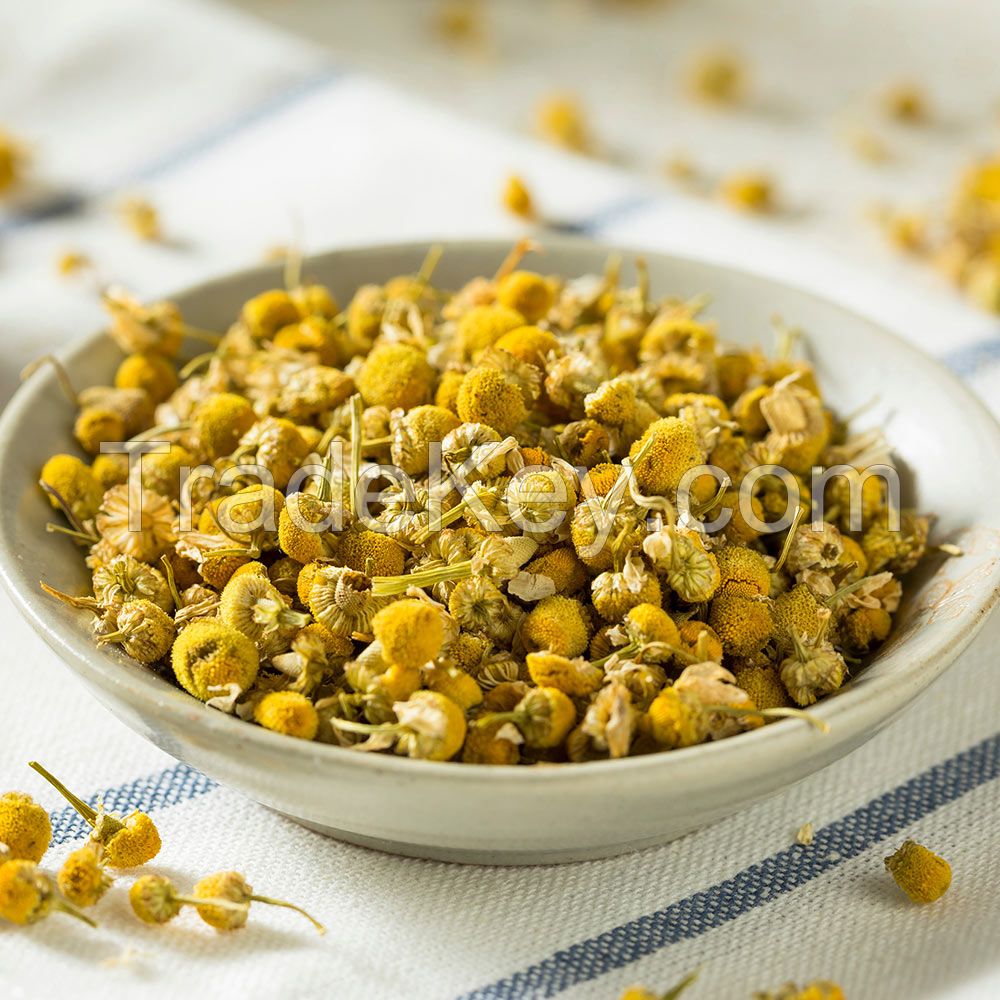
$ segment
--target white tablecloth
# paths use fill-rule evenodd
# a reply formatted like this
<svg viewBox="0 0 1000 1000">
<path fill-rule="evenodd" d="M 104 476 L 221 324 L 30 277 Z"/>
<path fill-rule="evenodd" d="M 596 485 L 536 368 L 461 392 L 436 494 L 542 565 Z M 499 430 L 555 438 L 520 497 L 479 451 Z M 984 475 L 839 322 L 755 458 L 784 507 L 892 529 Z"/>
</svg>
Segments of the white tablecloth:
<svg viewBox="0 0 1000 1000">
<path fill-rule="evenodd" d="M 137 924 L 120 889 L 100 905 L 98 932 L 58 916 L 29 930 L 0 926 L 0 995 L 30 998 L 106 996 L 256 998 L 610 998 L 634 980 L 664 990 L 689 969 L 703 968 L 692 997 L 743 997 L 791 979 L 834 978 L 851 997 L 991 996 L 1000 990 L 997 824 L 1000 790 L 1000 737 L 994 696 L 1000 617 L 907 717 L 850 757 L 770 801 L 671 845 L 625 858 L 560 867 L 498 870 L 399 859 L 325 840 L 211 783 L 143 742 L 91 700 L 2 598 L 0 622 L 5 641 L 0 788 L 24 788 L 53 810 L 54 846 L 46 861 L 54 868 L 85 829 L 23 762 L 36 756 L 87 797 L 103 795 L 110 808 L 149 808 L 163 833 L 164 849 L 152 866 L 186 886 L 208 870 L 244 870 L 259 891 L 298 901 L 330 926 L 323 939 L 288 912 L 260 907 L 241 933 L 219 937 L 188 915 L 161 929 Z M 100 315 L 86 283 L 57 280 L 53 260 L 66 247 L 87 251 L 105 276 L 150 296 L 258 259 L 268 245 L 290 242 L 298 223 L 306 249 L 382 240 L 521 232 L 497 205 L 498 186 L 511 168 L 528 176 L 550 215 L 612 242 L 665 248 L 737 263 L 825 292 L 884 322 L 945 359 L 988 400 L 1000 405 L 1000 343 L 991 321 L 947 293 L 891 282 L 808 242 L 808 228 L 739 219 L 703 202 L 650 190 L 615 168 L 570 157 L 450 116 L 227 12 L 189 2 L 48 0 L 43 31 L 34 11 L 9 5 L 0 16 L 3 62 L 0 122 L 34 140 L 41 191 L 31 213 L 0 215 L 0 379 L 6 397 L 23 362 L 94 327 Z M 906 836 L 915 836 L 950 858 L 956 877 L 950 895 L 930 909 L 910 907 L 886 878 L 880 859 Z M 139 246 L 113 218 L 115 199 L 135 190 L 155 202 L 170 240 Z M 794 844 L 795 831 L 808 820 L 818 832 L 811 848 Z"/>
</svg>

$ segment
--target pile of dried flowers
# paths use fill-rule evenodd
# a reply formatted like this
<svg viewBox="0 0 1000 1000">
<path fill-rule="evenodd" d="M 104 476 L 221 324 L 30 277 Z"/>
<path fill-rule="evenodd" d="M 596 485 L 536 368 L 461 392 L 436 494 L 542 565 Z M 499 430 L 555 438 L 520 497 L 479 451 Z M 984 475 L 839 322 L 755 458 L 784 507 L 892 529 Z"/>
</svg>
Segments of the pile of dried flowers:
<svg viewBox="0 0 1000 1000">
<path fill-rule="evenodd" d="M 40 484 L 70 526 L 52 526 L 86 548 L 94 586 L 87 597 L 45 591 L 89 613 L 98 643 L 116 644 L 212 707 L 293 737 L 428 759 L 500 764 L 580 761 L 673 749 L 733 735 L 803 708 L 839 689 L 853 668 L 886 638 L 901 597 L 900 579 L 925 553 L 930 518 L 904 511 L 896 531 L 885 479 L 860 473 L 889 459 L 879 432 L 853 435 L 823 402 L 811 366 L 792 358 L 793 337 L 783 330 L 776 356 L 723 345 L 700 300 L 652 299 L 641 263 L 636 287 L 622 287 L 617 260 L 602 274 L 569 279 L 521 270 L 522 243 L 491 277 L 476 277 L 451 294 L 431 286 L 435 252 L 420 273 L 362 286 L 343 309 L 326 287 L 298 279 L 250 298 L 229 330 L 178 371 L 176 358 L 186 337 L 214 339 L 186 325 L 176 306 L 106 294 L 111 334 L 126 353 L 110 385 L 76 391 L 75 437 L 92 462 L 65 453 L 48 459 Z M 129 486 L 127 455 L 102 453 L 104 441 L 149 448 Z M 810 470 L 837 464 L 855 469 L 815 491 Z M 810 503 L 824 500 L 823 519 L 811 520 Z M 782 466 L 782 475 L 759 475 L 763 465 Z"/>
</svg>

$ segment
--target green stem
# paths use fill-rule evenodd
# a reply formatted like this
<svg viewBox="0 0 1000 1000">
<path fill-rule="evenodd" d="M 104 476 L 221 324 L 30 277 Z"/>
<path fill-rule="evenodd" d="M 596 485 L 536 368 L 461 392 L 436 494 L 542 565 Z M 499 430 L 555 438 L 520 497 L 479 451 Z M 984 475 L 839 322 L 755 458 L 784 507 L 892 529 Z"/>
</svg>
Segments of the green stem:
<svg viewBox="0 0 1000 1000">
<path fill-rule="evenodd" d="M 91 927 L 96 929 L 98 925 L 93 919 L 75 907 L 62 900 L 58 900 L 53 903 L 53 908 L 68 915 L 72 916 L 82 921 Z"/>
<path fill-rule="evenodd" d="M 178 373 L 181 380 L 185 381 L 193 375 L 197 370 L 211 362 L 217 356 L 215 351 L 203 353 L 194 357 L 181 368 Z"/>
<path fill-rule="evenodd" d="M 793 520 L 789 528 L 778 559 L 772 569 L 772 573 L 778 573 L 786 560 L 789 553 L 791 544 L 793 540 L 799 524 L 804 514 L 803 508 L 800 505 L 796 510 Z"/>
<path fill-rule="evenodd" d="M 397 576 L 377 577 L 372 578 L 372 596 L 389 596 L 405 592 L 411 586 L 425 588 L 441 582 L 451 582 L 465 579 L 472 575 L 472 559 Z"/>
<path fill-rule="evenodd" d="M 362 433 L 361 422 L 363 411 L 363 402 L 360 394 L 356 394 L 350 399 L 351 411 L 351 444 L 350 489 L 349 503 L 352 516 L 356 516 L 357 512 L 356 492 L 360 474 L 362 442 Z"/>
<path fill-rule="evenodd" d="M 164 574 L 171 594 L 175 604 L 175 608 L 180 611 L 184 606 L 184 602 L 177 587 L 172 565 L 166 555 L 161 557 L 161 562 L 164 568 Z"/>
<path fill-rule="evenodd" d="M 249 903 L 242 903 L 226 899 L 214 897 L 205 897 L 205 898 L 176 894 L 172 894 L 172 899 L 177 902 L 190 905 L 199 906 L 211 906 L 236 912 L 246 912 L 249 907 Z"/>
<path fill-rule="evenodd" d="M 209 331 L 201 328 L 185 325 L 184 330 L 184 335 L 189 338 L 211 344 L 218 345 L 223 340 L 223 335 L 213 331 Z"/>
<path fill-rule="evenodd" d="M 85 532 L 81 532 L 49 522 L 46 525 L 46 531 L 50 533 L 58 533 L 66 535 L 83 544 L 92 545 L 99 541 L 98 537 Z"/>
<path fill-rule="evenodd" d="M 269 897 L 254 894 L 249 899 L 269 905 L 277 906 L 290 909 L 300 914 L 310 921 L 316 929 L 320 935 L 326 934 L 326 928 L 306 911 L 302 908 L 287 901 L 279 900 Z"/>
<path fill-rule="evenodd" d="M 55 777 L 37 761 L 29 761 L 27 765 L 46 779 L 78 812 L 93 828 L 97 817 L 97 811 L 83 800 L 70 791 L 64 784 Z"/>
</svg>

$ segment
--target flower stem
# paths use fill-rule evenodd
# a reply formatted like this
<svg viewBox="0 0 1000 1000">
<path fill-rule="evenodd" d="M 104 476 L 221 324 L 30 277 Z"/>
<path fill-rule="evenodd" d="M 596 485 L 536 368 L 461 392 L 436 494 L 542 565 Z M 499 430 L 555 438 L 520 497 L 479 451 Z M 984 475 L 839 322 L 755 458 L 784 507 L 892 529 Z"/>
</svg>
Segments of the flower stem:
<svg viewBox="0 0 1000 1000">
<path fill-rule="evenodd" d="M 37 772 L 63 795 L 63 796 L 91 826 L 94 826 L 97 816 L 97 811 L 83 800 L 72 792 L 37 761 L 29 761 L 28 766 Z"/>
<path fill-rule="evenodd" d="M 312 923 L 320 935 L 326 934 L 326 928 L 306 911 L 302 908 L 289 902 L 255 894 L 250 897 L 251 900 L 265 904 L 288 908 L 300 914 Z"/>
</svg>

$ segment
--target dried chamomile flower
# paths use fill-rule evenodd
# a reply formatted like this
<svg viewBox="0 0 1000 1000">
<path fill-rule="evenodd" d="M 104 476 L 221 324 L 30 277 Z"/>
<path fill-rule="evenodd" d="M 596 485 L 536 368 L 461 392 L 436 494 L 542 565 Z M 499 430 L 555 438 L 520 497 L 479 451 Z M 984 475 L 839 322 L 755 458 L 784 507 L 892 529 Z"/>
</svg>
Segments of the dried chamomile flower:
<svg viewBox="0 0 1000 1000">
<path fill-rule="evenodd" d="M 214 458 L 231 453 L 244 435 L 248 433 L 257 420 L 252 405 L 246 398 L 233 393 L 222 392 L 213 394 L 197 404 L 191 415 L 192 432 L 201 452 L 208 458 Z"/>
<path fill-rule="evenodd" d="M 207 876 L 195 884 L 192 893 L 200 918 L 218 931 L 235 930 L 245 925 L 251 902 L 257 902 L 294 910 L 306 918 L 320 934 L 325 934 L 325 928 L 304 910 L 294 904 L 255 893 L 242 874 L 232 871 L 226 871 Z M 236 904 L 237 908 L 219 905 L 221 900 Z"/>
<path fill-rule="evenodd" d="M 153 562 L 169 551 L 176 538 L 174 509 L 166 498 L 148 489 L 140 489 L 138 496 L 130 497 L 130 487 L 124 484 L 110 488 L 104 495 L 95 521 L 98 534 L 117 552 L 145 562 Z M 137 513 L 138 517 L 136 528 L 132 526 Z"/>
<path fill-rule="evenodd" d="M 661 601 L 661 590 L 658 578 L 645 564 L 641 558 L 630 556 L 625 561 L 622 571 L 600 573 L 593 581 L 591 585 L 591 598 L 594 609 L 605 621 L 612 622 L 618 621 L 630 610 L 641 604 L 659 605 Z"/>
<path fill-rule="evenodd" d="M 737 686 L 745 692 L 756 707 L 764 710 L 791 707 L 793 703 L 790 698 L 777 669 L 772 666 L 751 665 L 742 666 L 734 665 L 734 676 Z"/>
<path fill-rule="evenodd" d="M 751 549 L 732 545 L 725 545 L 714 552 L 720 574 L 719 594 L 735 594 L 750 597 L 760 595 L 767 596 L 770 592 L 770 571 L 762 556 Z"/>
<path fill-rule="evenodd" d="M 69 277 L 92 268 L 94 264 L 89 257 L 80 251 L 68 250 L 60 253 L 56 260 L 56 272 L 63 277 Z"/>
<path fill-rule="evenodd" d="M 746 71 L 742 60 L 734 53 L 723 50 L 718 50 L 700 53 L 688 68 L 686 80 L 687 88 L 694 97 L 711 104 L 736 104 L 744 95 L 746 84 Z"/>
<path fill-rule="evenodd" d="M 502 190 L 501 200 L 504 207 L 514 215 L 524 219 L 534 219 L 536 214 L 533 197 L 525 182 L 520 176 L 512 174 L 507 177 Z"/>
<path fill-rule="evenodd" d="M 103 845 L 96 841 L 89 841 L 81 847 L 71 852 L 64 861 L 57 875 L 57 885 L 64 898 L 76 907 L 85 908 L 95 905 L 112 885 L 113 881 L 106 871 Z"/>
<path fill-rule="evenodd" d="M 816 702 L 818 698 L 836 691 L 841 685 L 847 673 L 847 667 L 842 655 L 821 637 L 813 643 L 804 642 L 797 632 L 791 631 L 793 652 L 781 662 L 779 669 L 781 679 L 790 696 L 798 705 L 807 706 Z"/>
<path fill-rule="evenodd" d="M 133 235 L 144 241 L 159 241 L 162 237 L 162 227 L 158 212 L 154 205 L 146 199 L 138 197 L 128 197 L 119 206 L 119 212 L 122 223 Z"/>
<path fill-rule="evenodd" d="M 892 119 L 909 124 L 918 123 L 927 119 L 929 115 L 929 109 L 926 95 L 922 89 L 914 83 L 906 82 L 900 82 L 889 87 L 881 96 L 881 103 L 884 113 Z"/>
<path fill-rule="evenodd" d="M 951 867 L 946 860 L 915 841 L 908 839 L 891 855 L 885 858 L 885 865 L 896 883 L 914 903 L 923 904 L 934 902 L 949 889 L 952 879 Z"/>
<path fill-rule="evenodd" d="M 0 917 L 15 924 L 22 925 L 32 924 L 43 919 L 52 912 L 63 912 L 75 917 L 96 928 L 94 921 L 59 896 L 51 879 L 38 870 L 34 862 L 23 859 L 16 859 L 0 864 Z"/>
<path fill-rule="evenodd" d="M 188 693 L 205 702 L 230 690 L 233 686 L 243 692 L 248 691 L 257 676 L 259 661 L 258 651 L 252 640 L 238 630 L 220 620 L 212 618 L 195 620 L 180 632 L 171 650 L 172 668 L 177 681 Z"/>
<path fill-rule="evenodd" d="M 750 213 L 763 214 L 771 212 L 776 208 L 774 185 L 772 179 L 765 174 L 757 172 L 741 172 L 732 174 L 723 180 L 719 193 L 722 200 L 735 209 Z"/>
<path fill-rule="evenodd" d="M 319 725 L 319 719 L 317 711 L 312 702 L 301 693 L 289 690 L 269 692 L 262 697 L 255 707 L 253 716 L 255 721 L 264 728 L 279 733 L 307 740 L 315 739 Z"/>
<path fill-rule="evenodd" d="M 541 137 L 555 144 L 575 152 L 587 153 L 593 151 L 593 143 L 580 105 L 576 98 L 568 94 L 553 94 L 542 101 L 536 108 L 536 130 Z"/>
<path fill-rule="evenodd" d="M 180 385 L 176 368 L 172 361 L 161 354 L 152 351 L 133 353 L 124 359 L 116 370 L 114 381 L 116 387 L 122 389 L 143 389 L 156 404 L 162 403 L 172 395 Z"/>
<path fill-rule="evenodd" d="M 49 458 L 41 470 L 40 483 L 48 494 L 50 503 L 57 509 L 67 508 L 79 523 L 94 517 L 100 507 L 103 491 L 91 468 L 74 455 L 58 454 Z"/>
<path fill-rule="evenodd" d="M 456 703 L 443 694 L 433 691 L 415 690 L 407 700 L 393 703 L 392 708 L 397 721 L 374 725 L 354 722 L 342 719 L 331 719 L 331 726 L 342 731 L 369 735 L 374 738 L 388 738 L 398 753 L 419 759 L 445 761 L 455 756 L 461 748 L 466 736 L 467 726 L 463 711 Z"/>
<path fill-rule="evenodd" d="M 527 653 L 526 661 L 529 674 L 533 682 L 539 687 L 550 687 L 555 688 L 573 697 L 583 697 L 594 693 L 599 690 L 604 681 L 604 674 L 602 670 L 582 659 L 576 659 L 550 652 Z"/>
<path fill-rule="evenodd" d="M 459 417 L 465 422 L 483 424 L 502 434 L 508 434 L 527 418 L 528 412 L 524 392 L 516 379 L 493 367 L 480 366 L 467 373 L 459 390 L 456 402 Z"/>
<path fill-rule="evenodd" d="M 535 323 L 544 318 L 554 302 L 554 293 L 552 285 L 545 277 L 537 273 L 524 270 L 514 270 L 499 280 L 496 289 L 496 298 L 499 305 L 520 313 L 528 324 Z"/>
<path fill-rule="evenodd" d="M 397 412 L 392 421 L 392 438 L 390 455 L 393 463 L 409 475 L 421 475 L 427 472 L 430 459 L 430 445 L 441 443 L 449 433 L 460 425 L 460 421 L 454 413 L 440 406 L 427 404 L 415 407 L 404 413 Z"/>
<path fill-rule="evenodd" d="M 536 749 L 544 749 L 559 746 L 569 733 L 576 721 L 576 709 L 570 697 L 558 688 L 548 687 L 536 687 L 530 689 L 511 710 L 503 712 L 490 712 L 477 719 L 475 726 L 485 726 L 497 722 L 511 722 L 515 731 L 507 737 Z"/>
<path fill-rule="evenodd" d="M 23 181 L 30 159 L 25 146 L 6 131 L 0 128 L 0 198 L 4 197 L 19 186 Z"/>
<path fill-rule="evenodd" d="M 145 813 L 137 810 L 125 817 L 119 817 L 105 811 L 102 805 L 95 809 L 71 792 L 39 763 L 32 761 L 28 765 L 54 786 L 92 828 L 91 838 L 103 847 L 103 858 L 110 867 L 123 869 L 137 867 L 146 863 L 158 854 L 161 844 L 159 833 L 151 818 Z"/>
<path fill-rule="evenodd" d="M 643 721 L 644 729 L 657 745 L 665 749 L 674 749 L 696 745 L 707 738 L 707 719 L 694 695 L 672 686 L 664 689 L 650 703 Z"/>
<path fill-rule="evenodd" d="M 526 649 L 530 651 L 546 651 L 566 657 L 578 656 L 586 650 L 593 629 L 584 608 L 578 600 L 560 595 L 554 595 L 541 600 L 522 621 L 520 635 Z"/>
<path fill-rule="evenodd" d="M 436 605 L 423 600 L 407 599 L 394 602 L 381 610 L 372 618 L 371 627 L 372 632 L 381 645 L 383 655 L 390 663 L 413 668 L 420 667 L 435 659 L 440 651 L 444 638 L 444 627 L 441 612 Z"/>
<path fill-rule="evenodd" d="M 647 428 L 640 440 L 633 444 L 630 453 L 634 459 L 647 444 L 651 443 L 644 455 L 635 465 L 635 479 L 639 490 L 645 495 L 669 495 L 675 493 L 685 473 L 694 467 L 704 463 L 706 458 L 699 446 L 695 431 L 687 422 L 675 417 L 667 417 L 656 421 Z"/>
<path fill-rule="evenodd" d="M 109 289 L 102 297 L 102 301 L 111 318 L 109 333 L 122 350 L 129 354 L 139 351 L 154 351 L 169 357 L 175 357 L 180 349 L 186 330 L 182 316 L 177 306 L 167 301 L 154 302 L 146 307 L 119 289 Z"/>
<path fill-rule="evenodd" d="M 372 580 L 364 573 L 344 567 L 321 565 L 313 575 L 308 602 L 309 610 L 315 619 L 335 635 L 348 636 L 356 632 L 366 633 L 370 631 L 372 620 L 377 613 L 390 602 L 392 598 L 375 596 L 372 589 Z"/>
<path fill-rule="evenodd" d="M 168 656 L 175 638 L 176 628 L 173 619 L 153 602 L 139 598 L 124 604 L 117 613 L 114 630 L 100 634 L 97 640 L 100 644 L 113 642 L 120 643 L 125 651 L 137 661 L 144 664 L 154 663 Z"/>
<path fill-rule="evenodd" d="M 769 601 L 764 597 L 751 597 L 734 594 L 723 594 L 713 598 L 708 622 L 718 635 L 726 653 L 731 655 L 744 656 L 757 652 L 765 646 L 774 634 L 774 617 Z"/>
<path fill-rule="evenodd" d="M 221 621 L 246 636 L 262 651 L 271 649 L 270 639 L 278 639 L 278 645 L 284 645 L 284 639 L 290 641 L 291 635 L 309 623 L 309 615 L 291 609 L 283 596 L 264 574 L 235 572 L 221 592 L 218 614 Z"/>
<path fill-rule="evenodd" d="M 407 409 L 431 402 L 436 374 L 423 351 L 413 345 L 401 343 L 387 343 L 376 346 L 367 357 L 355 377 L 356 384 L 366 406 L 383 405 L 393 409 L 399 407 Z"/>
<path fill-rule="evenodd" d="M 0 859 L 22 859 L 38 863 L 51 843 L 52 831 L 48 813 L 26 793 L 11 791 L 0 796 L 0 847 Z"/>
<path fill-rule="evenodd" d="M 841 987 L 832 981 L 824 980 L 815 980 L 801 987 L 791 982 L 774 991 L 758 992 L 754 993 L 754 1000 L 845 1000 L 845 995 Z"/>
</svg>

